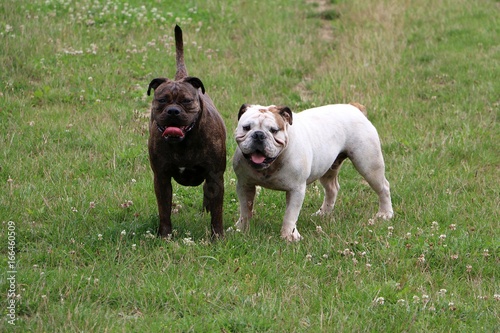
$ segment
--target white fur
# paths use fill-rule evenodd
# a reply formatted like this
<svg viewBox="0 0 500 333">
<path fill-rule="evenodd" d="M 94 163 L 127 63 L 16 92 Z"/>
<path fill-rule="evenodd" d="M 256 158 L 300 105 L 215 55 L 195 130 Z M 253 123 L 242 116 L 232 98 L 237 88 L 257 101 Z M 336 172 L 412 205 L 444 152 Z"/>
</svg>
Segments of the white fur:
<svg viewBox="0 0 500 333">
<path fill-rule="evenodd" d="M 249 106 L 239 120 L 236 135 L 238 146 L 233 159 L 233 165 L 237 178 L 237 192 L 240 203 L 240 217 L 235 226 L 238 230 L 247 230 L 252 213 L 256 185 L 277 190 L 286 191 L 286 209 L 280 236 L 290 241 L 301 240 L 296 224 L 303 202 L 307 185 L 319 179 L 325 190 L 325 196 L 322 206 L 316 213 L 320 215 L 332 212 L 339 188 L 338 175 L 340 164 L 332 167 L 339 153 L 345 153 L 359 172 L 367 181 L 379 197 L 379 211 L 376 216 L 389 220 L 393 215 L 389 184 L 385 177 L 385 168 L 378 135 L 376 129 L 359 109 L 349 104 L 337 104 L 318 107 L 293 114 L 292 126 L 286 123 L 283 130 L 273 135 L 269 129 L 279 125 L 274 114 L 270 112 L 262 113 L 262 106 Z M 257 130 L 266 133 L 266 147 L 270 147 L 265 155 L 269 157 L 279 156 L 268 169 L 255 170 L 243 156 L 242 149 L 246 154 L 251 145 L 252 133 Z M 250 123 L 252 128 L 247 132 L 242 128 Z M 282 144 L 275 144 L 278 140 Z"/>
</svg>

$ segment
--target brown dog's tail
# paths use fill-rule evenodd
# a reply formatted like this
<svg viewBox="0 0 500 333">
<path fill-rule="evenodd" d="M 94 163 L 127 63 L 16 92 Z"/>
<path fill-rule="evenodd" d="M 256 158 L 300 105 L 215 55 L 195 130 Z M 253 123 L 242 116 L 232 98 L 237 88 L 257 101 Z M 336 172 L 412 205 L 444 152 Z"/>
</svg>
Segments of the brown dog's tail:
<svg viewBox="0 0 500 333">
<path fill-rule="evenodd" d="M 175 76 L 175 80 L 179 80 L 184 78 L 188 76 L 186 67 L 184 62 L 183 45 L 183 41 L 182 32 L 181 28 L 177 25 L 176 25 L 174 30 L 175 32 L 176 54 L 176 59 L 177 71 Z"/>
<path fill-rule="evenodd" d="M 350 104 L 354 106 L 360 110 L 366 117 L 368 117 L 367 113 L 366 108 L 365 106 L 356 102 L 351 102 Z"/>
</svg>

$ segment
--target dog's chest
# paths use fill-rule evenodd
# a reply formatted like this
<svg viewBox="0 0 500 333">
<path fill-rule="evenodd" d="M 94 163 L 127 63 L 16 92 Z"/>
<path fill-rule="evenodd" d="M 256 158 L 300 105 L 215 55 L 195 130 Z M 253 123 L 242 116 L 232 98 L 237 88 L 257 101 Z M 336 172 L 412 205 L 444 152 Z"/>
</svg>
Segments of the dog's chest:
<svg viewBox="0 0 500 333">
<path fill-rule="evenodd" d="M 263 170 L 256 170 L 252 169 L 251 173 L 250 173 L 254 183 L 265 188 L 276 190 L 289 190 L 291 181 L 286 175 L 286 173 L 282 172 L 283 167 L 280 163 L 279 165 L 274 165 L 270 168 Z"/>
</svg>

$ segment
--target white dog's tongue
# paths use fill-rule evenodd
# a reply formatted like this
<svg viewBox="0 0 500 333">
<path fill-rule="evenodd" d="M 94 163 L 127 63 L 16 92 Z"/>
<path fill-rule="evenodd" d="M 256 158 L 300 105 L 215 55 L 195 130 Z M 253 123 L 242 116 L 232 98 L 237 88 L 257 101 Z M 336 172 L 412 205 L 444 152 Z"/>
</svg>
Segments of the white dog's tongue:
<svg viewBox="0 0 500 333">
<path fill-rule="evenodd" d="M 182 132 L 181 128 L 175 127 L 167 127 L 163 133 L 162 135 L 163 137 L 167 136 L 176 137 L 183 137 L 184 135 L 183 130 Z"/>
<path fill-rule="evenodd" d="M 261 154 L 257 152 L 251 155 L 251 159 L 253 163 L 258 164 L 260 164 L 264 162 L 266 158 L 266 157 Z"/>
</svg>

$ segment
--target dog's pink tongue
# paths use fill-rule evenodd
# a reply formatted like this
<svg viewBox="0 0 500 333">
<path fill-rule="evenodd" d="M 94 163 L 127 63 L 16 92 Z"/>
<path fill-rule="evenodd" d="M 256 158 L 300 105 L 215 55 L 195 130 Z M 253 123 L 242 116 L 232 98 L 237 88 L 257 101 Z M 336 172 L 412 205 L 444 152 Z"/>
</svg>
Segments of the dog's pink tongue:
<svg viewBox="0 0 500 333">
<path fill-rule="evenodd" d="M 251 158 L 252 162 L 256 164 L 260 164 L 264 162 L 266 158 L 262 154 L 258 153 L 253 153 L 251 156 Z"/>
<path fill-rule="evenodd" d="M 162 135 L 163 137 L 168 136 L 177 137 L 181 137 L 184 135 L 181 129 L 177 127 L 167 127 L 164 131 Z"/>
</svg>

